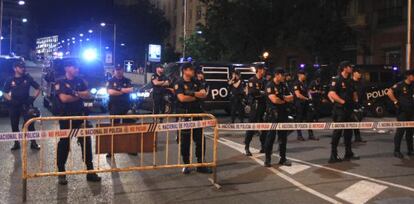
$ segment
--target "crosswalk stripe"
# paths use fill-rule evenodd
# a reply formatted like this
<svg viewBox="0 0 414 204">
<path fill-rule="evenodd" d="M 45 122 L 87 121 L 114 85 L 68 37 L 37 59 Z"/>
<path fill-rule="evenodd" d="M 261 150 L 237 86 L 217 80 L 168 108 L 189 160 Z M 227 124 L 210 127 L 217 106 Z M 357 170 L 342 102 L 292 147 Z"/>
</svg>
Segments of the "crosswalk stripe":
<svg viewBox="0 0 414 204">
<path fill-rule="evenodd" d="M 362 180 L 354 184 L 337 194 L 335 196 L 341 199 L 350 203 L 356 204 L 360 204 L 368 202 L 371 199 L 379 194 L 383 191 L 389 187 L 371 182 L 364 180 Z"/>
</svg>

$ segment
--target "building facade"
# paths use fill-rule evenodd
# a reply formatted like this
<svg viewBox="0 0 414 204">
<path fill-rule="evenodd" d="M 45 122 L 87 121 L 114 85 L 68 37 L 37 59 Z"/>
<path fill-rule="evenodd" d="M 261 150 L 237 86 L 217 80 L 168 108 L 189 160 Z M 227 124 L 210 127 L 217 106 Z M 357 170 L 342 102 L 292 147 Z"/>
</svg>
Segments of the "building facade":
<svg viewBox="0 0 414 204">
<path fill-rule="evenodd" d="M 197 25 L 205 23 L 205 10 L 206 6 L 202 2 L 198 0 L 151 0 L 152 3 L 158 8 L 164 11 L 165 16 L 170 23 L 171 27 L 169 36 L 166 43 L 173 47 L 177 53 L 182 53 L 183 51 L 184 27 L 184 23 L 186 28 L 186 36 L 190 36 L 199 30 Z M 186 12 L 187 10 L 186 21 L 185 18 L 185 4 L 186 6 Z"/>
</svg>

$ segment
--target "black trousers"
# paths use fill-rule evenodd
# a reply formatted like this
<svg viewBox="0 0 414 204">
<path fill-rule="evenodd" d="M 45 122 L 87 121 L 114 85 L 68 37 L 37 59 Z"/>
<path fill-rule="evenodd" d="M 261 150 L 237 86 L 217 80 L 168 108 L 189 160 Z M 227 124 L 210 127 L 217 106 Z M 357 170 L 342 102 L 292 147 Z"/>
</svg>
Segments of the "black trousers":
<svg viewBox="0 0 414 204">
<path fill-rule="evenodd" d="M 11 124 L 12 132 L 17 132 L 21 131 L 19 129 L 20 118 L 23 117 L 24 123 L 23 121 L 22 128 L 23 129 L 24 124 L 30 119 L 32 118 L 27 115 L 27 109 L 26 105 L 18 104 L 20 105 L 11 105 L 9 108 L 9 115 Z M 35 128 L 33 123 L 28 127 L 28 131 L 35 131 Z M 31 140 L 31 142 L 35 142 L 35 140 Z"/>
<path fill-rule="evenodd" d="M 72 135 L 68 135 L 70 136 L 67 138 L 61 138 L 58 143 L 57 158 L 57 163 L 59 172 L 61 172 L 65 171 L 65 166 L 68 156 L 70 149 L 70 142 Z M 77 140 L 78 144 L 80 144 L 82 153 L 82 158 L 88 170 L 89 170 L 93 169 L 92 154 L 91 138 L 89 136 L 85 137 L 78 137 Z M 70 122 L 61 120 L 60 122 L 59 120 L 60 129 L 69 129 L 70 127 Z M 72 129 L 75 129 L 83 127 L 82 126 L 83 121 L 79 120 L 76 120 L 72 122 Z"/>
<path fill-rule="evenodd" d="M 252 123 L 263 122 L 264 113 L 265 113 L 266 106 L 264 102 L 260 102 L 254 101 L 251 105 L 251 110 L 249 118 L 249 122 Z M 255 132 L 256 131 L 246 131 L 245 140 L 245 148 L 248 149 L 250 145 L 252 139 Z M 266 136 L 267 132 L 265 131 L 261 131 L 260 136 L 261 148 L 263 149 L 265 148 Z"/>
<path fill-rule="evenodd" d="M 243 99 L 242 96 L 232 96 L 231 99 L 231 119 L 232 123 L 234 123 L 237 116 L 239 118 L 240 122 L 243 122 L 244 120 L 244 108 L 242 102 Z"/>
<path fill-rule="evenodd" d="M 400 152 L 401 150 L 401 145 L 402 139 L 405 133 L 406 142 L 407 144 L 407 148 L 408 152 L 412 152 L 414 151 L 413 146 L 413 137 L 414 129 L 412 128 L 398 128 L 396 131 L 396 133 L 394 139 L 394 152 Z M 400 121 L 413 121 L 414 119 L 414 113 L 409 113 L 400 111 L 397 116 L 397 120 Z"/>
<path fill-rule="evenodd" d="M 331 144 L 331 153 L 333 156 L 337 156 L 337 149 L 341 136 L 345 137 L 344 138 L 345 148 L 345 156 L 349 156 L 353 155 L 352 148 L 352 130 L 350 129 L 337 129 L 333 131 L 333 134 Z M 352 121 L 351 116 L 351 111 L 349 107 L 348 109 L 341 107 L 334 107 L 333 116 L 333 121 L 336 122 L 350 122 Z"/>
<path fill-rule="evenodd" d="M 193 135 L 193 141 L 195 145 L 196 149 L 195 150 L 195 154 L 197 158 L 197 159 L 198 164 L 204 162 L 202 160 L 203 156 L 201 155 L 205 155 L 206 146 L 205 137 L 203 137 L 202 129 L 201 128 L 197 128 L 197 129 L 186 130 L 182 130 L 181 132 L 180 143 L 181 153 L 184 165 L 185 164 L 189 164 L 190 162 L 190 158 L 191 138 L 191 131 Z M 201 120 L 201 118 L 194 118 L 193 121 L 197 120 Z M 204 147 L 204 151 L 203 153 L 203 149 Z"/>
<path fill-rule="evenodd" d="M 154 114 L 161 114 L 165 113 L 165 105 L 164 94 L 162 93 L 154 93 L 153 98 L 154 110 Z"/>
<path fill-rule="evenodd" d="M 312 122 L 312 120 L 309 105 L 308 103 L 301 102 L 297 102 L 295 103 L 296 111 L 296 121 L 299 122 Z M 309 137 L 313 137 L 313 130 L 308 130 L 308 133 Z M 298 137 L 302 137 L 302 132 L 301 130 L 297 130 L 297 133 Z"/>
<path fill-rule="evenodd" d="M 126 115 L 128 113 L 129 109 L 129 104 L 125 104 L 109 103 L 111 104 L 109 110 L 109 114 L 112 115 Z M 119 124 L 121 123 L 121 119 L 114 119 L 114 124 Z M 123 119 L 123 123 L 133 122 L 133 120 L 125 119 Z"/>
<path fill-rule="evenodd" d="M 279 149 L 279 153 L 281 160 L 286 160 L 286 156 L 287 142 L 288 131 L 284 130 L 280 130 L 276 131 L 277 130 L 271 130 L 270 132 L 269 130 L 266 138 L 265 147 L 266 161 L 270 161 L 276 136 L 276 134 L 278 135 Z M 287 113 L 283 113 L 285 114 L 271 114 L 269 123 L 270 122 L 274 123 L 279 122 L 287 122 L 288 120 Z"/>
</svg>

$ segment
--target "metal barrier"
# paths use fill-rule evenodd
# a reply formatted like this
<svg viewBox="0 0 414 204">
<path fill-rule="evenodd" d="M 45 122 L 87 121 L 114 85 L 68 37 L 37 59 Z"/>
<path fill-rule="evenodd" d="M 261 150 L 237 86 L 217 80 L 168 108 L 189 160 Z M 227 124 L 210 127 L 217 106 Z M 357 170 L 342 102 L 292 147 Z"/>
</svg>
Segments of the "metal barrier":
<svg viewBox="0 0 414 204">
<path fill-rule="evenodd" d="M 204 167 L 211 167 L 213 172 L 209 179 L 216 188 L 221 188 L 217 181 L 217 160 L 218 128 L 216 118 L 210 114 L 165 114 L 163 115 L 122 115 L 88 116 L 48 117 L 44 117 L 34 118 L 26 122 L 23 129 L 22 142 L 22 170 L 23 192 L 22 196 L 24 203 L 27 199 L 27 180 L 33 178 L 51 176 L 96 173 L 137 171 L 189 167 L 187 168 Z M 129 163 L 128 166 L 120 167 L 114 167 L 115 153 L 115 144 L 117 138 L 123 139 L 128 136 L 133 138 L 137 142 L 139 151 L 139 161 L 136 163 Z M 76 151 L 70 151 L 70 149 L 74 149 L 72 142 L 72 137 L 76 137 L 79 143 L 82 139 L 84 144 L 88 141 L 88 136 L 94 137 L 96 143 L 95 151 L 98 155 L 97 160 L 92 164 L 96 165 L 93 170 L 89 170 L 85 167 L 81 168 L 77 164 L 80 156 L 74 156 L 74 152 L 79 155 L 80 153 Z M 58 141 L 63 138 L 69 138 L 69 153 L 66 165 L 68 170 L 61 172 L 58 171 L 57 151 Z M 37 139 L 43 146 L 39 154 L 39 162 L 28 161 L 27 150 L 27 142 L 31 139 Z M 102 143 L 105 138 L 110 140 L 110 154 L 112 155 L 110 165 L 102 164 L 100 156 Z M 181 160 L 181 153 L 182 137 L 190 136 L 190 145 L 189 164 L 184 164 Z M 195 131 L 201 131 L 201 160 L 194 162 L 194 137 Z M 207 155 L 205 155 L 207 142 L 205 139 L 204 129 L 211 128 L 214 136 L 211 143 L 212 151 Z M 33 124 L 36 125 L 37 132 L 28 132 L 28 127 Z M 86 160 L 86 145 L 83 145 L 82 158 L 81 162 Z M 166 142 L 163 144 L 164 150 L 158 150 L 160 142 Z M 177 148 L 177 153 L 171 153 L 173 148 Z M 144 147 L 144 143 L 148 145 L 150 142 L 151 148 Z M 119 125 L 119 119 L 123 119 L 123 123 Z M 66 123 L 66 130 L 61 124 Z M 45 158 L 52 155 L 52 159 Z M 124 123 L 126 119 L 130 122 Z M 49 143 L 52 139 L 53 144 Z M 174 139 L 178 142 L 174 143 Z M 59 120 L 61 128 L 59 127 Z M 94 155 L 92 152 L 92 159 Z"/>
</svg>

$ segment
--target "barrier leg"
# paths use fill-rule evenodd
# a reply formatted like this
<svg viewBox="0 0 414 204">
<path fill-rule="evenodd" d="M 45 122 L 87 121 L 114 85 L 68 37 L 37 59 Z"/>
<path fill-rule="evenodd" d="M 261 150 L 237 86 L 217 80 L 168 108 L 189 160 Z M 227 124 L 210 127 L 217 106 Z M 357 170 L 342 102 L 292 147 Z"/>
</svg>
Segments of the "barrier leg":
<svg viewBox="0 0 414 204">
<path fill-rule="evenodd" d="M 215 165 L 212 169 L 213 173 L 212 174 L 212 178 L 209 178 L 209 181 L 213 184 L 216 189 L 221 189 L 221 185 L 219 183 L 218 185 L 217 178 L 217 168 Z"/>
<path fill-rule="evenodd" d="M 21 189 L 23 189 L 22 196 L 22 201 L 25 202 L 27 201 L 27 178 L 23 178 L 22 183 L 23 188 Z"/>
</svg>

